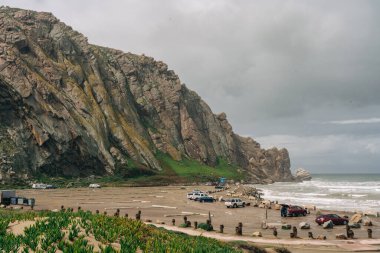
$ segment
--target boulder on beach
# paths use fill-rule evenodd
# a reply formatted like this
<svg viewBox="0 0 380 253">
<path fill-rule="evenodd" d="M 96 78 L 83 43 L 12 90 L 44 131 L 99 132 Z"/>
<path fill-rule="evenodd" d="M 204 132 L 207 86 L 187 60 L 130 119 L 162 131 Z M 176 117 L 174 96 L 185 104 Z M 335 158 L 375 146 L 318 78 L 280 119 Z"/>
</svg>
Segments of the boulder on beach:
<svg viewBox="0 0 380 253">
<path fill-rule="evenodd" d="M 325 240 L 328 238 L 326 236 L 322 235 L 318 235 L 316 239 L 319 240 Z"/>
<path fill-rule="evenodd" d="M 261 203 L 259 204 L 259 208 L 270 208 L 271 204 L 271 201 L 267 200 L 265 200 L 261 201 Z"/>
<path fill-rule="evenodd" d="M 312 210 L 316 210 L 316 206 L 314 205 L 304 205 L 303 207 L 309 211 Z"/>
<path fill-rule="evenodd" d="M 156 224 L 164 224 L 166 223 L 160 220 L 156 220 Z"/>
<path fill-rule="evenodd" d="M 262 237 L 262 233 L 258 231 L 255 232 L 251 235 L 254 237 Z"/>
<path fill-rule="evenodd" d="M 362 218 L 362 222 L 363 226 L 372 226 L 373 225 L 371 219 L 369 217 L 365 216 Z"/>
<path fill-rule="evenodd" d="M 350 223 L 360 223 L 362 220 L 362 216 L 363 218 L 362 214 L 357 213 L 353 215 L 350 219 Z"/>
<path fill-rule="evenodd" d="M 350 223 L 347 225 L 351 228 L 359 228 L 362 226 L 358 223 Z"/>
<path fill-rule="evenodd" d="M 308 181 L 312 179 L 312 177 L 310 173 L 310 172 L 305 169 L 301 168 L 299 168 L 298 170 L 297 168 L 296 174 L 295 176 L 296 180 L 301 181 Z"/>
<path fill-rule="evenodd" d="M 301 222 L 299 225 L 300 229 L 310 229 L 310 224 L 306 222 Z"/>
<path fill-rule="evenodd" d="M 328 221 L 323 223 L 323 228 L 326 229 L 332 229 L 334 225 L 332 221 L 330 220 Z"/>
<path fill-rule="evenodd" d="M 341 233 L 342 234 L 336 234 L 336 239 L 343 240 L 347 240 L 347 236 L 345 234 Z"/>
</svg>

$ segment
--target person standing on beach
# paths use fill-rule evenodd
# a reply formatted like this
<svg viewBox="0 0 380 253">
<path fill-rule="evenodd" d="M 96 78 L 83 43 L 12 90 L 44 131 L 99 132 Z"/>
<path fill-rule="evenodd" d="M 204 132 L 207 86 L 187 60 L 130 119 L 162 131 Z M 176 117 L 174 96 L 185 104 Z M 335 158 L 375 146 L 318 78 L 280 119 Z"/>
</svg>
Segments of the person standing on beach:
<svg viewBox="0 0 380 253">
<path fill-rule="evenodd" d="M 287 215 L 287 209 L 285 205 L 282 205 L 280 212 L 281 212 L 281 217 L 286 217 Z"/>
</svg>

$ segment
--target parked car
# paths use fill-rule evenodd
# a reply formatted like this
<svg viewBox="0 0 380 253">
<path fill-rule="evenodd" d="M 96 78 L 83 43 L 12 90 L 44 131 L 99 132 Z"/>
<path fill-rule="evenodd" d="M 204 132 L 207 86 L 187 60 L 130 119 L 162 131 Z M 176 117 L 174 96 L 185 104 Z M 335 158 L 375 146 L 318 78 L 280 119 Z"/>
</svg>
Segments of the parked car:
<svg viewBox="0 0 380 253">
<path fill-rule="evenodd" d="M 197 201 L 201 198 L 204 197 L 208 197 L 208 194 L 204 193 L 198 193 L 200 194 L 195 194 L 193 198 L 193 200 Z"/>
<path fill-rule="evenodd" d="M 332 221 L 334 225 L 344 225 L 348 224 L 349 220 L 346 218 L 338 216 L 340 215 L 334 214 L 328 214 L 324 215 L 321 215 L 316 218 L 315 222 L 319 224 L 317 225 L 321 225 L 326 222 L 331 220 Z"/>
<path fill-rule="evenodd" d="M 213 202 L 215 201 L 213 197 L 211 196 L 204 196 L 200 197 L 196 200 L 202 203 L 205 202 Z"/>
<path fill-rule="evenodd" d="M 287 209 L 287 216 L 306 216 L 307 214 L 307 210 L 305 208 L 298 206 L 288 206 Z"/>
<path fill-rule="evenodd" d="M 58 188 L 54 185 L 52 185 L 48 184 L 47 186 L 46 184 L 46 189 L 55 189 Z"/>
<path fill-rule="evenodd" d="M 199 190 L 195 190 L 189 193 L 187 193 L 187 198 L 190 199 L 195 199 L 193 198 L 201 193 L 205 193 L 204 192 Z"/>
<path fill-rule="evenodd" d="M 102 187 L 98 184 L 91 184 L 90 183 L 89 188 L 100 188 Z"/>
<path fill-rule="evenodd" d="M 227 208 L 230 208 L 245 207 L 245 202 L 238 198 L 233 198 L 231 199 L 227 199 L 225 202 L 225 206 L 226 204 Z"/>
</svg>

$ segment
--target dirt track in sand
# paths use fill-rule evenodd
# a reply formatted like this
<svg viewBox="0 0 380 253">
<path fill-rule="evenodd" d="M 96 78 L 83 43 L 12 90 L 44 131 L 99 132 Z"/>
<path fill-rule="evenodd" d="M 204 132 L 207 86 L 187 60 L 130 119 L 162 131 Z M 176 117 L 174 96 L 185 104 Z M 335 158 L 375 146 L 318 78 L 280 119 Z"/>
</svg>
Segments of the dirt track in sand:
<svg viewBox="0 0 380 253">
<path fill-rule="evenodd" d="M 186 215 L 191 222 L 197 221 L 199 223 L 207 221 L 209 211 L 212 216 L 212 221 L 215 230 L 219 230 L 219 225 L 223 224 L 225 228 L 224 232 L 230 235 L 234 235 L 235 229 L 239 222 L 243 222 L 243 234 L 249 236 L 256 231 L 262 232 L 264 239 L 289 239 L 290 230 L 281 230 L 279 227 L 284 223 L 296 226 L 303 221 L 307 222 L 312 225 L 310 230 L 302 230 L 298 229 L 298 235 L 306 245 L 309 241 L 307 232 L 311 231 L 315 236 L 322 235 L 327 236 L 327 241 L 335 240 L 335 234 L 341 233 L 345 233 L 345 226 L 336 226 L 332 229 L 326 230 L 319 226 L 314 222 L 316 215 L 315 210 L 305 217 L 291 217 L 281 218 L 278 210 L 271 209 L 267 210 L 268 222 L 278 227 L 278 234 L 278 238 L 274 238 L 272 229 L 261 229 L 261 224 L 266 215 L 266 210 L 261 208 L 249 206 L 244 208 L 228 209 L 225 207 L 223 202 L 207 203 L 202 203 L 191 201 L 186 198 L 186 193 L 192 191 L 194 187 L 167 186 L 165 187 L 113 187 L 97 189 L 82 188 L 62 189 L 36 190 L 17 190 L 17 196 L 32 197 L 36 199 L 36 210 L 48 209 L 46 210 L 60 209 L 61 205 L 76 209 L 79 205 L 82 209 L 92 211 L 99 210 L 102 214 L 105 210 L 110 216 L 119 208 L 122 216 L 127 212 L 130 218 L 134 218 L 136 213 L 141 209 L 142 215 L 142 220 L 150 219 L 154 223 L 161 221 L 170 226 L 172 218 L 176 219 L 176 226 L 183 222 L 183 216 Z M 373 235 L 374 239 L 380 239 L 380 218 L 374 218 Z M 363 239 L 367 238 L 367 227 L 363 227 L 354 230 L 356 238 Z M 214 197 L 225 196 L 226 192 L 213 194 Z M 202 190 L 211 190 L 211 187 L 198 187 Z M 188 213 L 195 213 L 194 215 Z"/>
</svg>

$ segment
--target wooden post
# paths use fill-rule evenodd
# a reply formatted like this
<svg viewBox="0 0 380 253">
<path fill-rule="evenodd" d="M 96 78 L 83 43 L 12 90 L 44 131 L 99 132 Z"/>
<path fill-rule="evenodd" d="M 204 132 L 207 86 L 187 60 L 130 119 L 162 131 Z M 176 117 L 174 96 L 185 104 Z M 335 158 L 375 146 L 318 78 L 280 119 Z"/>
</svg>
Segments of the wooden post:
<svg viewBox="0 0 380 253">
<path fill-rule="evenodd" d="M 312 232 L 308 232 L 308 238 L 313 239 L 314 239 L 313 234 Z"/>
<path fill-rule="evenodd" d="M 197 229 L 198 227 L 198 222 L 196 221 L 194 221 L 194 229 Z"/>
<path fill-rule="evenodd" d="M 347 235 L 347 237 L 351 239 L 354 239 L 354 234 L 353 230 L 349 229 L 347 232 L 348 237 Z"/>
<path fill-rule="evenodd" d="M 237 227 L 235 228 L 236 234 L 236 235 L 240 235 L 241 237 L 242 233 L 242 229 L 243 225 L 242 222 L 239 222 Z"/>
<path fill-rule="evenodd" d="M 184 216 L 184 218 L 183 216 L 184 224 L 187 224 L 187 216 Z"/>
<path fill-rule="evenodd" d="M 297 238 L 297 227 L 295 226 L 293 226 L 292 231 L 293 229 L 294 238 Z"/>
<path fill-rule="evenodd" d="M 128 218 L 128 213 L 125 213 L 124 217 L 127 218 Z"/>
<path fill-rule="evenodd" d="M 172 221 L 172 225 L 175 226 L 175 219 L 173 217 Z"/>
<path fill-rule="evenodd" d="M 371 239 L 372 237 L 372 229 L 367 229 L 368 237 L 369 238 Z"/>
<path fill-rule="evenodd" d="M 273 230 L 273 234 L 276 238 L 278 234 L 276 227 L 274 227 Z"/>
<path fill-rule="evenodd" d="M 220 233 L 223 233 L 224 231 L 224 225 L 222 223 L 220 226 Z"/>
<path fill-rule="evenodd" d="M 141 218 L 141 211 L 137 212 L 139 213 L 136 213 L 135 218 L 136 216 L 136 220 L 140 220 Z"/>
</svg>

